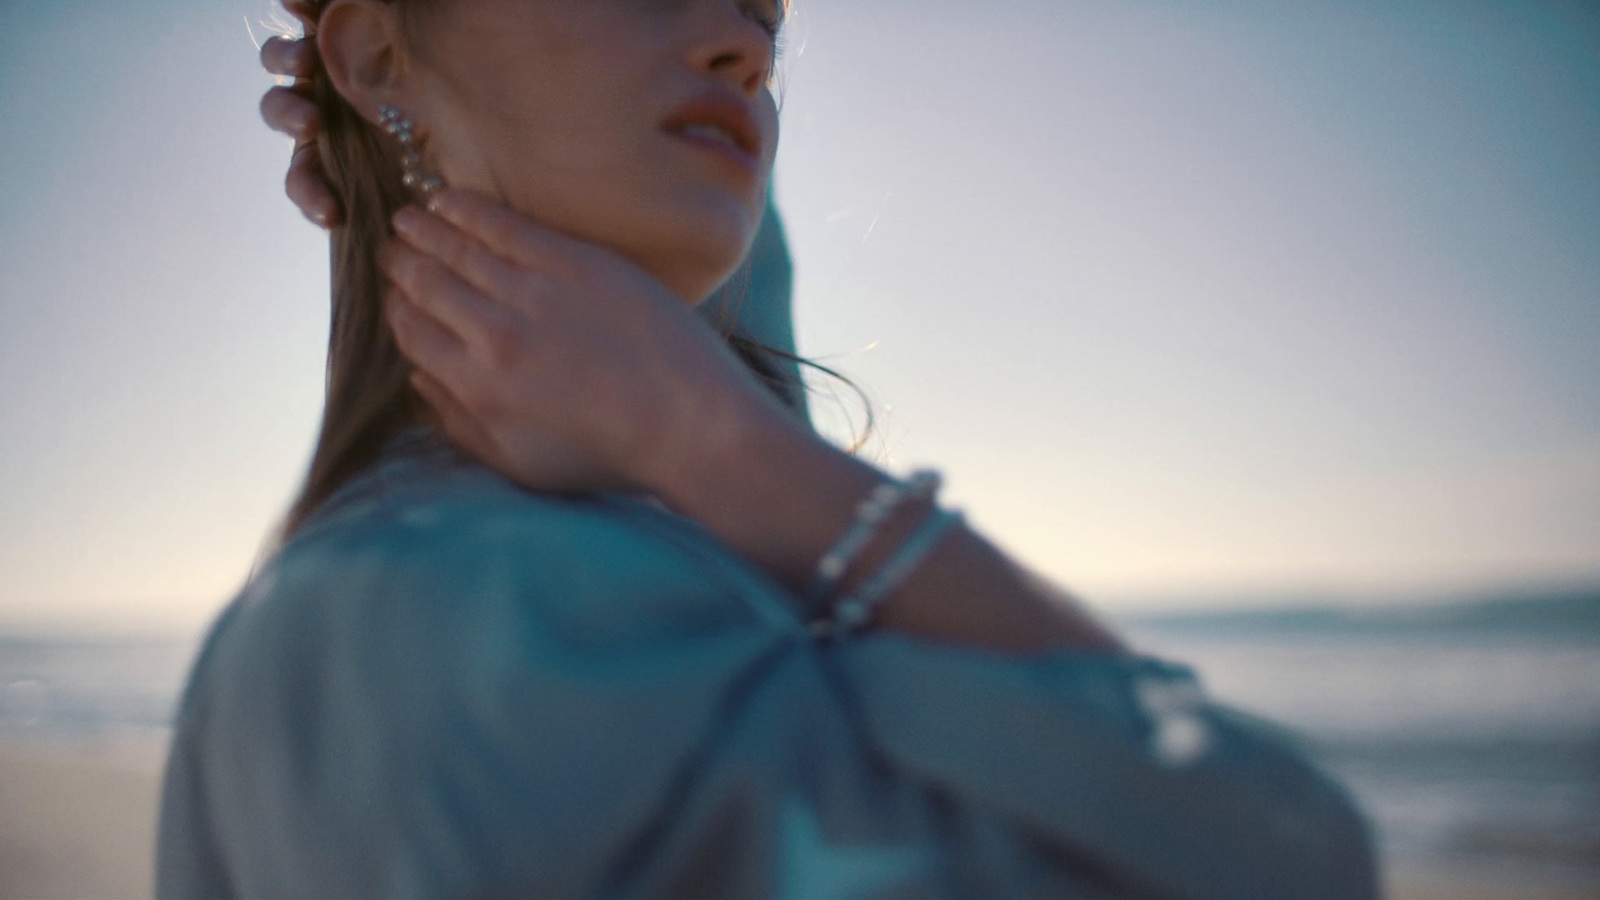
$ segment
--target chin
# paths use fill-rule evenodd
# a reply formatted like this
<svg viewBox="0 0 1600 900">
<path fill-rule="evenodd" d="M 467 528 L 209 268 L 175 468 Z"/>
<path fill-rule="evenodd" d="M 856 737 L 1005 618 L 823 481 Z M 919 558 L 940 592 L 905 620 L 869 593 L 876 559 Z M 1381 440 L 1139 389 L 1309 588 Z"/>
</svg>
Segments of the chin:
<svg viewBox="0 0 1600 900">
<path fill-rule="evenodd" d="M 639 260 L 691 305 L 698 305 L 707 299 L 733 275 L 744 261 L 754 242 L 764 211 L 764 204 L 753 211 L 746 207 L 725 202 L 708 206 L 701 204 L 667 210 L 654 218 L 656 240 L 648 242 L 652 249 Z"/>
</svg>

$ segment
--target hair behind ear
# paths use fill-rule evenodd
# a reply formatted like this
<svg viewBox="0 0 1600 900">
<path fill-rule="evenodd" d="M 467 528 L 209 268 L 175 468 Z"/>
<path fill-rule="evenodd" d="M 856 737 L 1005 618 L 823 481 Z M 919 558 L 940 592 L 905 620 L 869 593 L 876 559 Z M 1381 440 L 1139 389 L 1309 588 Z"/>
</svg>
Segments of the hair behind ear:
<svg viewBox="0 0 1600 900">
<path fill-rule="evenodd" d="M 324 123 L 317 143 L 323 169 L 345 215 L 341 224 L 331 232 L 331 321 L 324 416 L 306 480 L 279 531 L 283 540 L 293 535 L 305 521 L 337 488 L 376 459 L 384 444 L 402 428 L 421 420 L 427 410 L 409 386 L 410 367 L 397 348 L 382 311 L 387 281 L 378 264 L 378 251 L 391 236 L 392 215 L 411 200 L 401 183 L 401 169 L 387 138 L 348 101 L 324 67 L 314 78 L 314 95 Z M 339 6 L 388 6 L 375 0 L 332 0 L 317 7 L 320 12 Z M 337 42 L 324 39 L 319 16 L 319 48 Z"/>
</svg>

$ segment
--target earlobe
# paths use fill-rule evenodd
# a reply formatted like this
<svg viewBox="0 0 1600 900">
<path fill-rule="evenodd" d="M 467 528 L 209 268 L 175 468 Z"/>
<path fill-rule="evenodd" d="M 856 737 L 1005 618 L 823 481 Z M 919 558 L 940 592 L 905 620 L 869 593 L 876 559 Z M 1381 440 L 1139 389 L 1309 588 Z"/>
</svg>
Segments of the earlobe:
<svg viewBox="0 0 1600 900">
<path fill-rule="evenodd" d="M 321 16 L 316 37 L 323 65 L 335 90 L 368 121 L 377 122 L 381 107 L 403 94 L 408 62 L 398 20 L 393 5 L 377 0 L 333 0 Z"/>
</svg>

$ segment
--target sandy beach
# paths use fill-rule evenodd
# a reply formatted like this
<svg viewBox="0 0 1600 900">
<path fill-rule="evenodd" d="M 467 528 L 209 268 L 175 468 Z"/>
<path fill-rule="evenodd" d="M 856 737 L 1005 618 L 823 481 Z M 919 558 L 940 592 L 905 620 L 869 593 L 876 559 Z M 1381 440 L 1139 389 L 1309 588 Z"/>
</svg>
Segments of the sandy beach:
<svg viewBox="0 0 1600 900">
<path fill-rule="evenodd" d="M 153 851 L 160 773 L 166 750 L 165 739 L 119 739 L 92 743 L 66 743 L 38 740 L 8 740 L 0 743 L 0 898 L 149 898 L 153 889 Z"/>
<path fill-rule="evenodd" d="M 110 740 L 88 744 L 13 739 L 0 742 L 0 900 L 15 898 L 142 898 L 151 896 L 156 810 L 165 742 L 157 738 Z M 1501 900 L 1505 898 L 1541 898 L 1545 900 L 1589 900 L 1600 897 L 1600 885 L 1541 877 L 1536 880 L 1507 871 L 1430 870 L 1410 866 L 1389 872 L 1387 895 L 1395 900 Z"/>
</svg>

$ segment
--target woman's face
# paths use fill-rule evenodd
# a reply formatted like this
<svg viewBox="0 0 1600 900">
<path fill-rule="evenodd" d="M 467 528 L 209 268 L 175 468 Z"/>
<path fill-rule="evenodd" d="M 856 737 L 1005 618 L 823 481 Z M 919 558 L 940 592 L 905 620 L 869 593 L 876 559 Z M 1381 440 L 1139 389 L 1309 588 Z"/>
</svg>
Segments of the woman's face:
<svg viewBox="0 0 1600 900">
<path fill-rule="evenodd" d="M 757 234 L 776 150 L 779 121 L 770 83 L 783 0 L 456 0 L 435 5 L 416 18 L 402 101 L 424 137 L 430 162 L 449 185 L 480 190 L 559 230 L 617 251 L 650 272 L 690 304 L 703 301 L 737 268 Z"/>
</svg>

